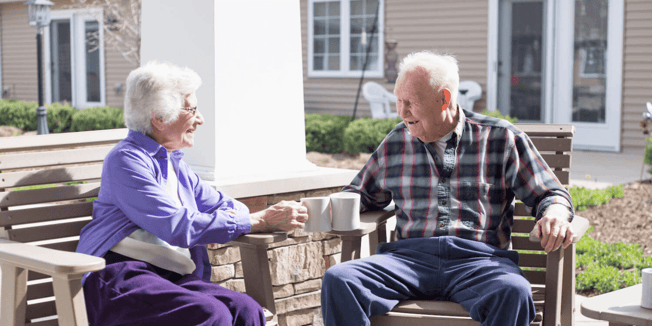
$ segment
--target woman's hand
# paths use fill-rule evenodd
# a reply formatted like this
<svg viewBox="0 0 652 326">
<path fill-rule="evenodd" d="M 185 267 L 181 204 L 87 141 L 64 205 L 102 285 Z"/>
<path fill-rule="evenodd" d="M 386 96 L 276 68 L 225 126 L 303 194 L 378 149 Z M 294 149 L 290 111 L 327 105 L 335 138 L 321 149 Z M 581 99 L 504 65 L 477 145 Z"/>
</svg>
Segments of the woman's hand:
<svg viewBox="0 0 652 326">
<path fill-rule="evenodd" d="M 300 203 L 295 201 L 281 201 L 281 202 L 270 207 L 262 211 L 250 214 L 251 224 L 251 233 L 282 231 L 290 231 L 296 228 L 303 228 L 306 220 L 308 220 L 307 208 Z"/>
</svg>

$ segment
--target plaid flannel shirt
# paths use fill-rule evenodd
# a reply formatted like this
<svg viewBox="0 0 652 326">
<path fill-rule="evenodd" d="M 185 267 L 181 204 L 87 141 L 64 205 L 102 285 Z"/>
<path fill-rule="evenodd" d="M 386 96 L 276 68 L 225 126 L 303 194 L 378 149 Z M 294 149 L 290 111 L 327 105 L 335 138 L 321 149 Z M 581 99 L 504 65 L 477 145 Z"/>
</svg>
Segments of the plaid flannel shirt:
<svg viewBox="0 0 652 326">
<path fill-rule="evenodd" d="M 550 204 L 563 204 L 573 214 L 571 197 L 542 158 L 527 135 L 505 120 L 490 117 L 459 109 L 459 122 L 448 142 L 442 158 L 435 152 L 434 143 L 425 143 L 412 136 L 403 122 L 399 123 L 387 136 L 352 182 L 342 190 L 361 193 L 361 211 L 383 209 L 394 199 L 397 215 L 397 235 L 398 239 L 442 236 L 453 236 L 480 241 L 505 249 L 509 246 L 513 221 L 514 199 L 518 198 L 531 208 L 532 215 L 539 219 Z"/>
</svg>

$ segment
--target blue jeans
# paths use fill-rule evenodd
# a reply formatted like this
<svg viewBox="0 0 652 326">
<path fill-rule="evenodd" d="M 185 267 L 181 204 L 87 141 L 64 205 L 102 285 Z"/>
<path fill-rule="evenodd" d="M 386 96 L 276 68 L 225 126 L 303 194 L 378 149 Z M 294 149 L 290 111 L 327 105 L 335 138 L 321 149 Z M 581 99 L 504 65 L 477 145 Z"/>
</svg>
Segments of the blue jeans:
<svg viewBox="0 0 652 326">
<path fill-rule="evenodd" d="M 529 325 L 535 317 L 535 312 L 530 285 L 518 267 L 518 255 L 515 251 L 502 250 L 488 244 L 454 237 L 439 237 L 402 240 L 387 244 L 383 243 L 378 246 L 376 255 L 335 265 L 326 271 L 322 287 L 322 312 L 326 326 L 345 325 L 360 326 L 369 324 L 369 318 L 387 313 L 400 301 L 410 299 L 447 300 L 459 303 L 468 311 L 473 319 L 481 322 L 483 326 Z"/>
</svg>

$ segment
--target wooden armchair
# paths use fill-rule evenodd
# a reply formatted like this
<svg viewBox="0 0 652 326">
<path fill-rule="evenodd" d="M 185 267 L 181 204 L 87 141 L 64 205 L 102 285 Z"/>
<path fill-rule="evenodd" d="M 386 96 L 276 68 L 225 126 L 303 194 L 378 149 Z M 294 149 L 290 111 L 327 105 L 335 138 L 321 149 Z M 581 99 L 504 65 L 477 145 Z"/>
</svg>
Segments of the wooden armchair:
<svg viewBox="0 0 652 326">
<path fill-rule="evenodd" d="M 529 217 L 524 204 L 518 202 L 515 207 L 512 240 L 512 249 L 533 251 L 537 253 L 521 253 L 519 264 L 531 284 L 537 315 L 533 325 L 555 326 L 560 325 L 568 326 L 574 325 L 575 313 L 574 293 L 575 289 L 575 244 L 589 227 L 588 220 L 575 215 L 572 225 L 577 234 L 569 248 L 555 251 L 546 255 L 537 238 L 528 234 L 534 227 L 534 220 Z M 371 318 L 371 324 L 375 326 L 402 325 L 419 326 L 432 325 L 461 326 L 481 324 L 471 319 L 469 314 L 461 305 L 452 302 L 413 300 L 408 300 L 400 303 L 391 311 L 385 315 Z M 575 129 L 573 125 L 543 125 L 523 124 L 516 127 L 527 133 L 548 164 L 564 185 L 569 184 L 572 144 L 572 139 Z M 331 233 L 340 235 L 342 239 L 342 261 L 360 258 L 361 240 L 363 235 L 368 235 L 369 247 L 372 254 L 378 243 L 387 241 L 386 221 L 394 216 L 393 207 L 386 210 L 361 214 L 361 229 L 350 231 L 331 231 Z"/>
<path fill-rule="evenodd" d="M 81 278 L 84 273 L 101 270 L 105 267 L 104 259 L 74 252 L 77 246 L 80 231 L 91 219 L 92 203 L 90 199 L 98 196 L 103 160 L 110 149 L 127 135 L 127 129 L 119 129 L 28 137 L 12 137 L 0 138 L 0 243 L 0 265 L 2 269 L 0 325 L 88 325 Z M 260 276 L 251 273 L 258 269 L 256 260 L 243 253 L 243 266 L 246 288 L 255 292 Z M 274 242 L 286 240 L 286 234 L 260 234 L 238 238 L 242 243 Z M 273 314 L 267 311 L 268 325 L 276 325 Z M 265 308 L 265 301 L 258 296 L 253 297 Z M 41 189 L 20 190 L 25 186 L 36 186 Z"/>
</svg>

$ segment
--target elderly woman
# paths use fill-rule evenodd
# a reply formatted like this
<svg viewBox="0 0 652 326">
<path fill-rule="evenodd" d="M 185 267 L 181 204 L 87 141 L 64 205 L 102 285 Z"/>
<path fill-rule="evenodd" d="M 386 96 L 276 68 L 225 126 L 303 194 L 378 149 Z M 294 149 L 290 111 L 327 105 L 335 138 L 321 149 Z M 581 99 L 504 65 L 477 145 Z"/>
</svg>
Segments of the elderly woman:
<svg viewBox="0 0 652 326">
<path fill-rule="evenodd" d="M 182 159 L 181 148 L 194 146 L 194 131 L 205 122 L 198 108 L 195 92 L 202 82 L 194 71 L 169 64 L 151 62 L 129 73 L 125 101 L 125 123 L 130 130 L 127 136 L 105 157 L 99 198 L 94 202 L 93 219 L 82 231 L 77 251 L 104 258 L 107 262 L 104 270 L 87 274 L 83 280 L 88 316 L 92 325 L 265 325 L 261 307 L 247 295 L 232 291 L 210 282 L 211 269 L 205 245 L 212 243 L 225 243 L 249 232 L 287 231 L 302 227 L 308 218 L 306 208 L 295 202 L 283 202 L 258 213 L 250 213 L 243 204 L 215 190 L 201 180 Z"/>
</svg>

